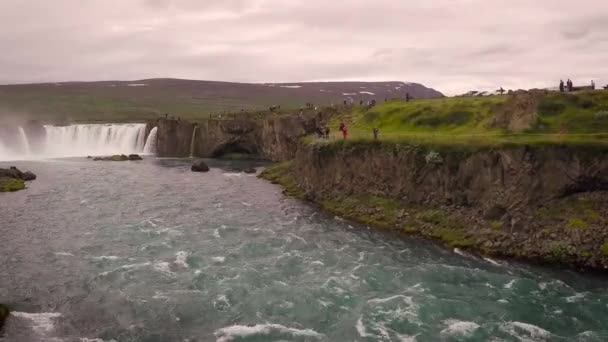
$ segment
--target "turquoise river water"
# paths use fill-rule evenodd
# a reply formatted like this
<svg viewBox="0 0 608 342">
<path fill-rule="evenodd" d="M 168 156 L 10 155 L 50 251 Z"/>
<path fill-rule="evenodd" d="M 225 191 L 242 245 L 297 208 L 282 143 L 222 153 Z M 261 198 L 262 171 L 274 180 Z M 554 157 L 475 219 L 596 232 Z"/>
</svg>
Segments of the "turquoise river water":
<svg viewBox="0 0 608 342">
<path fill-rule="evenodd" d="M 322 213 L 315 206 L 282 196 L 280 188 L 240 171 L 246 163 L 210 161 L 211 172 L 203 174 L 189 172 L 190 160 L 148 158 L 142 162 L 111 163 L 77 159 L 0 163 L 0 168 L 14 164 L 39 176 L 25 191 L 0 194 L 0 302 L 10 305 L 15 311 L 8 321 L 0 341 L 181 341 L 608 341 L 608 283 L 604 278 L 475 257 L 421 240 L 380 232 Z"/>
</svg>

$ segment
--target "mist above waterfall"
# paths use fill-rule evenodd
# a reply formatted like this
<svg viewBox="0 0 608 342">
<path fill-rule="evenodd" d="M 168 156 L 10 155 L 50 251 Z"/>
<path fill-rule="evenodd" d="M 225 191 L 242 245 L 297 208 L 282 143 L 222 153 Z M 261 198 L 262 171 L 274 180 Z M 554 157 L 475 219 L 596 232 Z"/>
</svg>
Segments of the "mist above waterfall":
<svg viewBox="0 0 608 342">
<path fill-rule="evenodd" d="M 143 153 L 146 140 L 146 124 L 78 124 L 66 126 L 56 126 L 46 125 L 41 135 L 35 137 L 22 127 L 15 127 L 15 129 L 2 131 L 9 133 L 0 134 L 0 160 L 13 160 L 89 156 L 95 156 L 119 154 Z"/>
</svg>

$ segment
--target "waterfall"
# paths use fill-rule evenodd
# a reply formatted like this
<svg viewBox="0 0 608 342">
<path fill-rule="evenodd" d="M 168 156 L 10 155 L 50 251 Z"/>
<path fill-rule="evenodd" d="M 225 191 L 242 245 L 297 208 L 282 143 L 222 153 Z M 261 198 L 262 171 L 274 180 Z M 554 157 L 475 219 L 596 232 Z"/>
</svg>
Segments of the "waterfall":
<svg viewBox="0 0 608 342">
<path fill-rule="evenodd" d="M 143 151 L 144 154 L 155 154 L 156 152 L 157 136 L 158 127 L 154 127 L 150 132 L 146 141 Z"/>
<path fill-rule="evenodd" d="M 0 147 L 0 160 L 33 159 L 92 156 L 101 156 L 117 154 L 139 154 L 144 152 L 145 130 L 146 124 L 77 124 L 66 126 L 57 126 L 45 125 L 44 129 L 46 134 L 39 151 L 32 151 L 25 131 L 19 127 L 19 139 L 12 144 L 12 140 L 5 139 Z"/>
<path fill-rule="evenodd" d="M 31 151 L 27 136 L 23 127 L 18 127 L 21 143 L 21 147 L 23 152 L 26 156 L 31 154 Z"/>
<path fill-rule="evenodd" d="M 194 158 L 194 147 L 195 143 L 196 133 L 198 129 L 198 126 L 195 126 L 193 130 L 192 137 L 191 136 L 190 153 L 190 158 Z"/>
</svg>

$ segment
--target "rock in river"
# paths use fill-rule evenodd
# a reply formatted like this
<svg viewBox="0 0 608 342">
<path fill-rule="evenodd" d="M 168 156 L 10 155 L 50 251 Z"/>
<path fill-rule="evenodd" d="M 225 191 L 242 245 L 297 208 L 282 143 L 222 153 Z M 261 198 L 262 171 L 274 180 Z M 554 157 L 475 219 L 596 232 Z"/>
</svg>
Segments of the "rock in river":
<svg viewBox="0 0 608 342">
<path fill-rule="evenodd" d="M 194 172 L 208 172 L 209 170 L 209 168 L 207 164 L 202 160 L 198 160 L 194 161 L 192 166 L 191 169 Z"/>
<path fill-rule="evenodd" d="M 254 174 L 258 171 L 255 168 L 251 167 L 249 168 L 247 168 L 242 171 L 245 173 L 250 174 Z"/>
<path fill-rule="evenodd" d="M 29 171 L 23 172 L 13 166 L 8 169 L 4 169 L 0 168 L 0 192 L 11 192 L 25 189 L 25 181 L 30 181 L 36 179 L 36 175 Z"/>
</svg>

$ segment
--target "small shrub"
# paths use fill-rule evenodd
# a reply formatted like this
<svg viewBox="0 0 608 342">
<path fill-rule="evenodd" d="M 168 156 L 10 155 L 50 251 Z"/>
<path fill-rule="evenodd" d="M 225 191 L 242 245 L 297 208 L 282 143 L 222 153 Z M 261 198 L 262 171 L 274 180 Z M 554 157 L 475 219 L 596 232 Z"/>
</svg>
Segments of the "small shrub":
<svg viewBox="0 0 608 342">
<path fill-rule="evenodd" d="M 604 119 L 608 118 L 608 111 L 606 110 L 602 111 L 600 111 L 595 113 L 594 116 L 595 119 Z"/>
<path fill-rule="evenodd" d="M 434 209 L 430 209 L 432 210 L 427 210 L 419 214 L 418 217 L 422 221 L 436 225 L 442 225 L 447 223 L 447 217 L 442 211 Z"/>
<path fill-rule="evenodd" d="M 429 153 L 425 156 L 425 160 L 427 164 L 441 164 L 443 163 L 443 159 L 439 153 L 435 151 L 429 151 Z"/>
<path fill-rule="evenodd" d="M 579 218 L 570 218 L 567 223 L 567 227 L 573 229 L 582 229 L 587 228 L 588 225 L 587 222 Z"/>
<path fill-rule="evenodd" d="M 546 98 L 542 100 L 538 106 L 538 111 L 540 115 L 545 116 L 552 116 L 557 115 L 563 112 L 566 106 L 564 104 L 557 102 L 551 100 L 547 98 Z"/>
<path fill-rule="evenodd" d="M 592 209 L 585 209 L 584 211 L 585 215 L 589 220 L 594 221 L 598 220 L 600 216 L 598 212 Z"/>
<path fill-rule="evenodd" d="M 410 234 L 417 233 L 419 231 L 415 226 L 410 225 L 403 227 L 402 231 L 403 230 L 406 233 Z"/>
<path fill-rule="evenodd" d="M 604 256 L 608 256 L 608 243 L 604 243 L 601 248 L 601 251 Z"/>
<path fill-rule="evenodd" d="M 491 223 L 491 229 L 494 230 L 501 230 L 502 228 L 502 222 L 498 221 L 495 221 Z"/>
<path fill-rule="evenodd" d="M 568 255 L 567 246 L 564 244 L 560 242 L 556 242 L 551 245 L 550 250 L 551 258 L 555 261 L 565 261 Z"/>
</svg>

